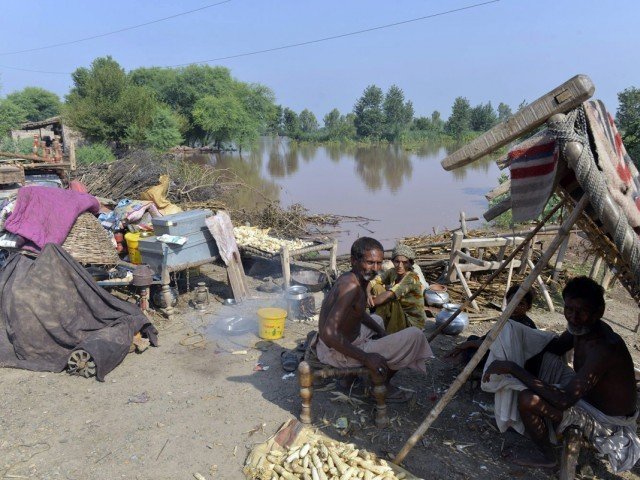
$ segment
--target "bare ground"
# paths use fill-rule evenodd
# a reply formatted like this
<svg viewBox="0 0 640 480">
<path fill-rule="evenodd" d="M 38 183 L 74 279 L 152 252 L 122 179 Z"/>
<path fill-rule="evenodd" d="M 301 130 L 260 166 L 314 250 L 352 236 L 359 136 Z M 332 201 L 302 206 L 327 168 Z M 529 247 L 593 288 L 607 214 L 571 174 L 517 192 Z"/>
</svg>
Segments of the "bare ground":
<svg viewBox="0 0 640 480">
<path fill-rule="evenodd" d="M 234 337 L 220 336 L 206 326 L 238 311 L 213 301 L 205 314 L 196 313 L 182 300 L 180 312 L 170 323 L 155 316 L 162 344 L 139 355 L 132 354 L 102 382 L 61 374 L 2 369 L 0 377 L 0 478 L 75 479 L 191 479 L 196 471 L 208 479 L 243 479 L 242 466 L 249 449 L 272 435 L 283 422 L 300 412 L 296 378 L 283 378 L 280 362 L 280 351 L 294 347 L 314 325 L 288 322 L 284 338 L 264 347 L 253 333 Z M 497 434 L 490 410 L 493 398 L 467 383 L 405 460 L 406 468 L 422 478 L 523 479 L 557 478 L 554 472 L 512 466 L 503 459 L 500 452 L 514 444 L 526 444 L 526 440 L 514 434 Z M 364 396 L 354 392 L 351 402 L 331 401 L 336 395 L 331 383 L 318 387 L 313 400 L 315 423 L 331 437 L 349 441 L 383 455 L 396 454 L 458 373 L 456 368 L 438 359 L 461 338 L 441 336 L 432 343 L 437 358 L 430 361 L 427 377 L 411 372 L 401 372 L 394 381 L 400 386 L 416 391 L 415 400 L 402 406 L 390 405 L 391 428 L 379 430 L 372 423 L 373 404 Z M 636 363 L 640 364 L 636 333 L 637 307 L 618 286 L 608 296 L 605 318 L 625 338 Z M 619 476 L 611 474 L 606 463 L 587 450 L 580 457 L 580 478 L 640 478 L 640 468 Z M 564 323 L 562 315 L 537 308 L 531 315 L 540 327 L 560 331 Z M 244 307 L 249 313 L 259 306 L 280 304 L 280 296 L 263 296 Z M 214 270 L 212 290 L 223 291 L 223 270 Z M 487 332 L 491 322 L 472 324 L 464 334 Z M 338 417 L 347 417 L 350 426 L 346 434 L 333 426 Z M 253 371 L 258 361 L 270 367 L 267 371 Z"/>
</svg>

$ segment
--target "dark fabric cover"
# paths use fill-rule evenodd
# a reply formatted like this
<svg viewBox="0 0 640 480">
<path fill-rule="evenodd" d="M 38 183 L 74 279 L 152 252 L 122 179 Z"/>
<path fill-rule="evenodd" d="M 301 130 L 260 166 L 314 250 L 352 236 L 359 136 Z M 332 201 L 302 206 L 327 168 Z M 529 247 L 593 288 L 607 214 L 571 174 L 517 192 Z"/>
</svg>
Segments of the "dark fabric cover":
<svg viewBox="0 0 640 480">
<path fill-rule="evenodd" d="M 0 366 L 22 368 L 30 370 L 59 372 L 65 369 L 70 353 L 77 349 L 86 350 L 93 358 L 96 364 L 96 377 L 100 381 L 123 360 L 129 350 L 134 334 L 142 329 L 157 333 L 146 317 L 136 305 L 118 299 L 97 285 L 90 275 L 62 247 L 48 243 L 35 260 L 19 254 L 11 257 L 0 273 Z M 151 343 L 156 344 L 154 334 Z"/>
</svg>

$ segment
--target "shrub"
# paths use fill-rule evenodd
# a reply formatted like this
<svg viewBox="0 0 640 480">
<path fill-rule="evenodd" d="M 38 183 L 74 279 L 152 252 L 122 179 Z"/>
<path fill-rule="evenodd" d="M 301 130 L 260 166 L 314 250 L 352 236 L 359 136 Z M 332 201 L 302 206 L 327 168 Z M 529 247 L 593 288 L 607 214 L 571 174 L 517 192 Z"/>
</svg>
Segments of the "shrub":
<svg viewBox="0 0 640 480">
<path fill-rule="evenodd" d="M 78 164 L 87 164 L 106 163 L 115 160 L 114 154 L 108 146 L 101 144 L 94 144 L 80 147 L 76 151 L 76 160 Z"/>
</svg>

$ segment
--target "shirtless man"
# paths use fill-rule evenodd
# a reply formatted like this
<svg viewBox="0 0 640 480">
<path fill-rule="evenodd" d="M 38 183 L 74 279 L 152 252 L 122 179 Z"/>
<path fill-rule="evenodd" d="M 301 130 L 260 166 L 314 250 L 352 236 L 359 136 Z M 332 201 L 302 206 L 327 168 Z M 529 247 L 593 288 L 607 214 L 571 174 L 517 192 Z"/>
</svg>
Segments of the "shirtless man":
<svg viewBox="0 0 640 480">
<path fill-rule="evenodd" d="M 367 237 L 361 237 L 353 243 L 351 250 L 351 260 L 352 270 L 340 276 L 322 303 L 319 322 L 319 340 L 317 344 L 317 357 L 322 362 L 340 368 L 362 366 L 387 377 L 387 382 L 398 369 L 409 367 L 426 373 L 425 360 L 433 355 L 425 336 L 421 330 L 415 327 L 411 327 L 396 333 L 387 335 L 381 318 L 376 315 L 371 316 L 366 311 L 367 300 L 366 289 L 368 284 L 380 270 L 383 259 L 383 247 L 377 240 Z M 389 388 L 387 400 L 392 401 L 403 393 L 397 389 Z"/>
<path fill-rule="evenodd" d="M 602 319 L 605 307 L 602 287 L 588 277 L 578 277 L 569 281 L 563 291 L 564 313 L 567 323 L 567 330 L 558 338 L 550 342 L 545 350 L 561 355 L 573 348 L 575 376 L 564 386 L 559 388 L 545 383 L 514 363 L 507 361 L 495 361 L 485 370 L 484 381 L 494 374 L 504 375 L 509 374 L 521 381 L 527 388 L 519 393 L 518 409 L 527 432 L 538 448 L 539 452 L 516 453 L 512 461 L 521 465 L 551 467 L 557 464 L 554 451 L 549 441 L 549 433 L 545 419 L 550 420 L 561 431 L 569 425 L 576 425 L 586 430 L 595 426 L 596 437 L 611 438 L 611 430 L 616 434 L 624 436 L 628 441 L 625 448 L 620 441 L 614 442 L 616 447 L 625 451 L 615 453 L 625 461 L 615 465 L 613 457 L 609 456 L 614 470 L 631 468 L 640 455 L 640 442 L 635 432 L 635 425 L 637 392 L 632 358 L 622 338 L 611 329 Z M 608 434 L 599 426 L 610 429 Z M 599 438 L 596 447 L 603 441 Z"/>
</svg>

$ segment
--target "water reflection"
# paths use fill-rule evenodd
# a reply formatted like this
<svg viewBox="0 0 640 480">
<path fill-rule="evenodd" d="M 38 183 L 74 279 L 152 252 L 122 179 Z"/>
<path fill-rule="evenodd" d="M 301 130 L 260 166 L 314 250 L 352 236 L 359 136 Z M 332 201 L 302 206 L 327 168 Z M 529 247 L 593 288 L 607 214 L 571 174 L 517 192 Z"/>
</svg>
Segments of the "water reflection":
<svg viewBox="0 0 640 480">
<path fill-rule="evenodd" d="M 356 164 L 356 171 L 362 179 L 369 190 L 375 192 L 380 190 L 386 185 L 389 191 L 393 193 L 397 192 L 402 186 L 404 180 L 410 180 L 412 173 L 412 165 L 408 153 L 397 146 L 390 146 L 387 148 L 360 148 L 356 150 L 354 157 Z"/>
</svg>

